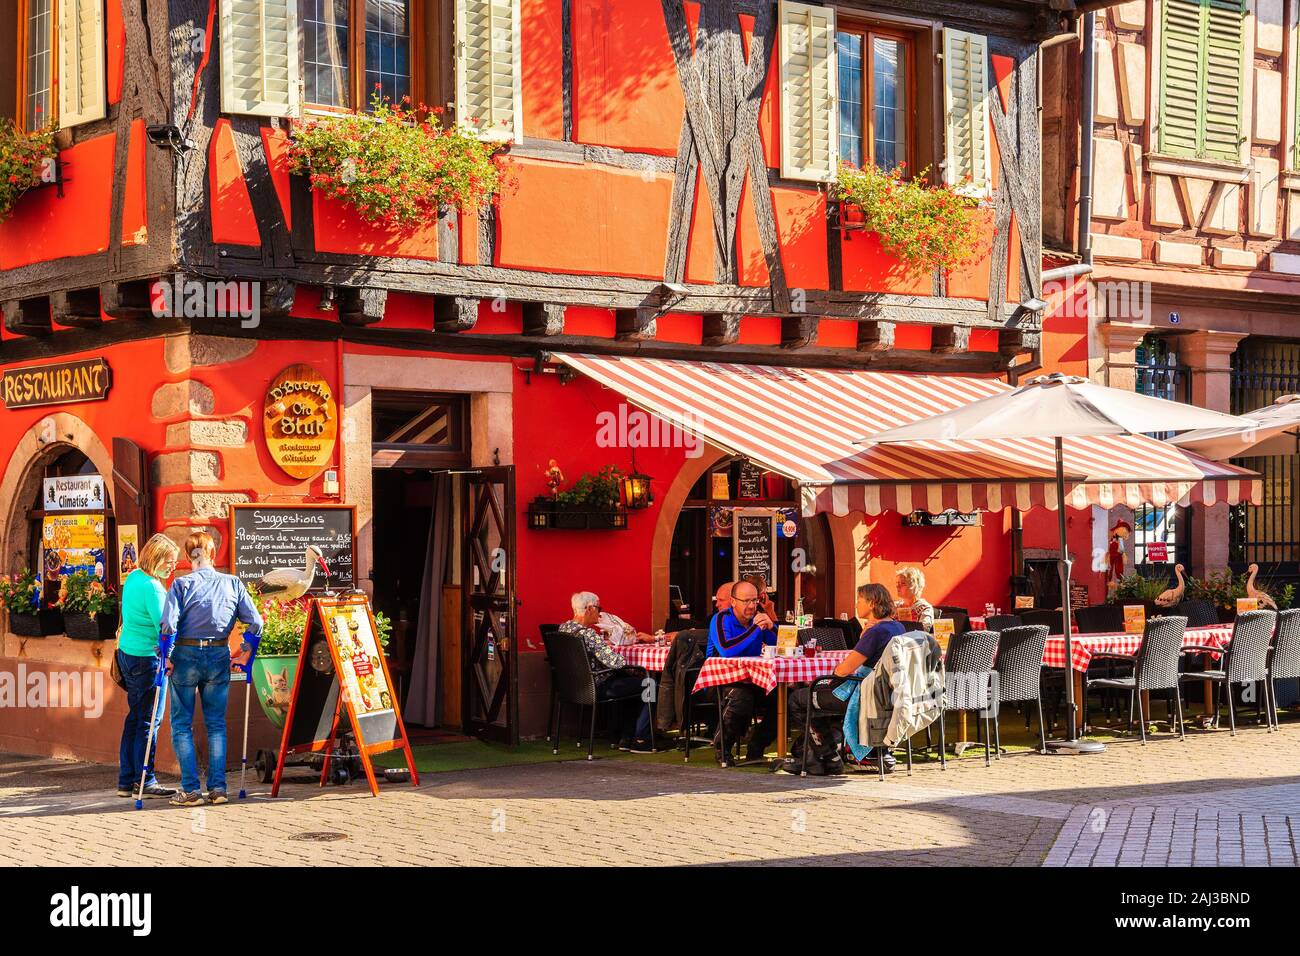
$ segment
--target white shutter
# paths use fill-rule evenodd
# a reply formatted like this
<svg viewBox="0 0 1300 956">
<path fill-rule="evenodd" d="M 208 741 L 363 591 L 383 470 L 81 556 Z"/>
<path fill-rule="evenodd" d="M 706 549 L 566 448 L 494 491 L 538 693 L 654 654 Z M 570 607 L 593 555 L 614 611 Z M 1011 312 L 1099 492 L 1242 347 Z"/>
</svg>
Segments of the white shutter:
<svg viewBox="0 0 1300 956">
<path fill-rule="evenodd" d="M 987 38 L 983 35 L 944 29 L 945 132 L 946 146 L 945 182 L 976 195 L 986 195 L 991 187 L 991 163 L 989 149 L 989 127 Z"/>
<path fill-rule="evenodd" d="M 65 128 L 101 119 L 107 115 L 106 90 L 106 60 L 103 0 L 58 0 L 57 34 L 58 38 L 57 67 L 59 126 Z"/>
<path fill-rule="evenodd" d="M 298 116 L 300 99 L 297 0 L 220 0 L 221 60 L 221 111 L 227 113 L 288 117 Z"/>
<path fill-rule="evenodd" d="M 780 106 L 781 173 L 784 178 L 819 182 L 834 181 L 838 172 L 837 57 L 835 9 L 786 0 L 781 0 L 779 12 L 780 72 L 781 91 Z"/>
<path fill-rule="evenodd" d="M 463 128 L 474 130 L 482 139 L 522 141 L 522 113 L 520 47 L 520 0 L 456 0 L 456 100 L 457 120 Z"/>
</svg>

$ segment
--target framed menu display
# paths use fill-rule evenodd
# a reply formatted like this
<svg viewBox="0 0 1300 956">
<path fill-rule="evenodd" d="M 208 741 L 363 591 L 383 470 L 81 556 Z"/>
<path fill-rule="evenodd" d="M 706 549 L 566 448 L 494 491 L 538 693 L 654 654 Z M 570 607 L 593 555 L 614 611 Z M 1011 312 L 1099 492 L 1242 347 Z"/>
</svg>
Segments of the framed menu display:
<svg viewBox="0 0 1300 956">
<path fill-rule="evenodd" d="M 748 575 L 761 575 L 771 585 L 776 579 L 775 573 L 777 532 L 776 527 L 777 516 L 771 509 L 735 509 L 733 520 L 733 580 L 739 580 Z"/>
</svg>

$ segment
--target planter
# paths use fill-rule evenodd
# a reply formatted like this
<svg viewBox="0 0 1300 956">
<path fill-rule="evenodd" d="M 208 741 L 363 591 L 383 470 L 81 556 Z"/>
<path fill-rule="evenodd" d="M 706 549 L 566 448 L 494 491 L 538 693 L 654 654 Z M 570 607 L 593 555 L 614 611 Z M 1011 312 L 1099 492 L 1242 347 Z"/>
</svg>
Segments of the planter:
<svg viewBox="0 0 1300 956">
<path fill-rule="evenodd" d="M 287 716 L 298 664 L 299 654 L 287 654 L 260 656 L 255 658 L 252 671 L 253 686 L 258 701 L 268 719 L 278 729 L 283 729 Z"/>
<path fill-rule="evenodd" d="M 28 637 L 41 637 L 64 632 L 64 624 L 63 615 L 58 610 L 44 609 L 33 615 L 9 614 L 9 630 L 17 636 Z"/>
<path fill-rule="evenodd" d="M 528 507 L 528 526 L 537 530 L 627 530 L 627 510 L 622 507 L 612 509 L 592 510 L 587 506 L 561 505 L 548 498 L 538 496 Z"/>
<path fill-rule="evenodd" d="M 117 614 L 103 614 L 92 617 L 88 612 L 70 611 L 64 613 L 64 629 L 68 637 L 79 640 L 101 641 L 115 639 L 118 618 Z"/>
</svg>

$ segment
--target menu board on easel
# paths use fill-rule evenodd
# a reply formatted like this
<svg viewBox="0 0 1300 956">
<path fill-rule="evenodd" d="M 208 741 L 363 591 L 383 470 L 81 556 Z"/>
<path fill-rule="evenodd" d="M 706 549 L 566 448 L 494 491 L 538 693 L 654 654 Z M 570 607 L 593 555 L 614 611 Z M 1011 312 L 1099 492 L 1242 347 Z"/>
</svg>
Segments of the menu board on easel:
<svg viewBox="0 0 1300 956">
<path fill-rule="evenodd" d="M 404 749 L 413 783 L 419 785 L 414 761 L 369 604 L 364 596 L 341 599 L 312 599 L 271 792 L 277 796 L 286 756 L 294 753 L 324 752 L 326 759 L 321 778 L 325 782 L 342 715 L 346 712 L 372 793 L 379 795 L 371 756 L 396 749 Z"/>
<path fill-rule="evenodd" d="M 775 570 L 776 556 L 776 524 L 777 516 L 771 509 L 738 509 L 734 511 L 733 530 L 733 581 L 749 575 L 761 575 L 771 586 L 776 580 Z"/>
</svg>

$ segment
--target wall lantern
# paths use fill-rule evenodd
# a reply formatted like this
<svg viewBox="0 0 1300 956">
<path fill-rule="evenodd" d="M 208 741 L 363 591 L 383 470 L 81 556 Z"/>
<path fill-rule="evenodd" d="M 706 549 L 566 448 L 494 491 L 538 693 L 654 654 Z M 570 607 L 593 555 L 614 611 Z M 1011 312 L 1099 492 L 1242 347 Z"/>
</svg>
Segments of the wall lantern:
<svg viewBox="0 0 1300 956">
<path fill-rule="evenodd" d="M 651 477 L 641 472 L 637 469 L 635 458 L 635 450 L 632 452 L 632 471 L 622 477 L 624 503 L 628 510 L 637 510 L 646 508 L 653 503 L 653 493 L 651 489 Z"/>
</svg>

